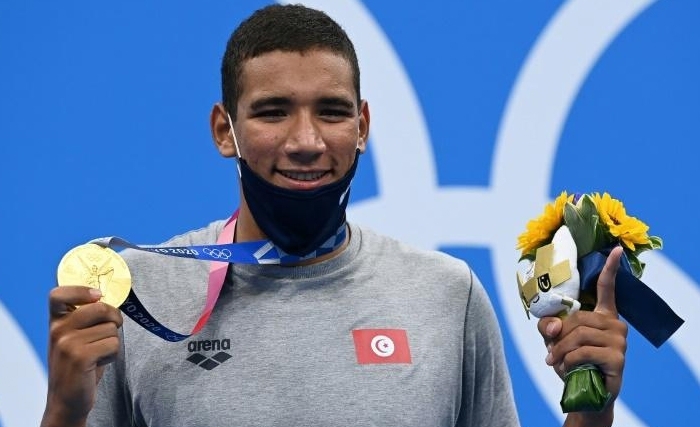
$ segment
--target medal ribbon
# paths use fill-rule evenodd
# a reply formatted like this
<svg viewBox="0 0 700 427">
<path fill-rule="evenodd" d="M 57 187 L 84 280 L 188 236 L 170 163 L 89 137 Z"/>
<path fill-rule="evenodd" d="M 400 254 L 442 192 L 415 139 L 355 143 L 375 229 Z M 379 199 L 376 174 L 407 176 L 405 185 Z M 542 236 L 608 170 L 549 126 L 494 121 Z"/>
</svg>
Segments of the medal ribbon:
<svg viewBox="0 0 700 427">
<path fill-rule="evenodd" d="M 267 240 L 238 243 L 232 243 L 238 214 L 238 209 L 227 221 L 218 237 L 216 245 L 210 245 L 171 247 L 138 246 L 118 237 L 113 237 L 95 240 L 91 243 L 110 248 L 128 248 L 163 255 L 202 260 L 211 261 L 205 306 L 199 319 L 189 334 L 180 334 L 169 329 L 156 320 L 145 308 L 132 288 L 127 298 L 120 308 L 125 314 L 148 331 L 170 342 L 181 341 L 200 331 L 208 320 L 219 297 L 230 263 L 249 264 L 289 264 L 318 257 L 331 252 L 342 245 L 347 235 L 347 228 L 345 223 L 340 227 L 335 235 L 330 238 L 319 248 L 313 252 L 302 257 L 288 254 Z"/>
</svg>

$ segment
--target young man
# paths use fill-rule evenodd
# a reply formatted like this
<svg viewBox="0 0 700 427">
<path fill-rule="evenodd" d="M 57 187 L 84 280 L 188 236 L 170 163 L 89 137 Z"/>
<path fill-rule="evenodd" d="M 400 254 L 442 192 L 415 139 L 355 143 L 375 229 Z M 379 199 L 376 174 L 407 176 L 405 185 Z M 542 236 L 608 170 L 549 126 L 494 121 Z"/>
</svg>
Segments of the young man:
<svg viewBox="0 0 700 427">
<path fill-rule="evenodd" d="M 255 253 L 261 264 L 234 263 L 224 270 L 223 287 L 210 318 L 191 314 L 204 303 L 205 284 L 216 287 L 216 264 L 131 250 L 123 251 L 137 296 L 169 329 L 184 330 L 197 322 L 204 327 L 194 336 L 168 342 L 130 319 L 122 324 L 120 311 L 98 301 L 101 295 L 81 285 L 54 288 L 50 297 L 51 327 L 48 400 L 42 425 L 189 426 L 251 425 L 270 426 L 517 426 L 518 422 L 500 334 L 493 310 L 478 279 L 465 263 L 441 253 L 418 250 L 345 221 L 349 185 L 359 158 L 366 148 L 370 121 L 368 102 L 360 98 L 359 68 L 352 44 L 342 29 L 325 14 L 302 6 L 270 6 L 258 11 L 240 25 L 229 40 L 222 66 L 223 102 L 213 107 L 210 122 L 214 141 L 222 156 L 238 158 L 242 201 L 237 216 L 173 238 L 163 246 L 177 247 L 270 240 L 283 265 L 268 265 Z M 598 364 L 606 375 L 606 385 L 615 397 L 619 393 L 627 330 L 617 318 L 612 287 L 619 253 L 615 252 L 600 279 L 598 310 L 561 320 L 541 319 L 539 326 L 550 352 L 547 361 L 561 373 L 583 361 Z M 567 425 L 611 425 L 612 403 L 600 414 L 569 414 Z M 231 257 L 231 253 L 217 252 L 219 258 Z M 121 309 L 132 314 L 129 303 Z"/>
</svg>

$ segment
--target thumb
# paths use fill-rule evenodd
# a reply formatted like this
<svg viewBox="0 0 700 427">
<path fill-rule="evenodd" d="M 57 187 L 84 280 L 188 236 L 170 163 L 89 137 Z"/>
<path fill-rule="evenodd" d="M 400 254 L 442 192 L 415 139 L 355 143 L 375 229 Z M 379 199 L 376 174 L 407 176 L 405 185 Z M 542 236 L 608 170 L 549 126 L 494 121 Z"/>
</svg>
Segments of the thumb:
<svg viewBox="0 0 700 427">
<path fill-rule="evenodd" d="M 615 281 L 617 272 L 620 264 L 620 260 L 624 250 L 621 246 L 617 246 L 611 251 L 599 276 L 597 283 L 597 303 L 594 311 L 599 313 L 606 314 L 618 317 L 618 313 L 615 298 Z"/>
<path fill-rule="evenodd" d="M 51 318 L 60 317 L 74 310 L 76 306 L 90 303 L 98 301 L 101 297 L 101 292 L 97 289 L 84 286 L 57 286 L 50 291 L 49 298 L 49 311 Z"/>
</svg>

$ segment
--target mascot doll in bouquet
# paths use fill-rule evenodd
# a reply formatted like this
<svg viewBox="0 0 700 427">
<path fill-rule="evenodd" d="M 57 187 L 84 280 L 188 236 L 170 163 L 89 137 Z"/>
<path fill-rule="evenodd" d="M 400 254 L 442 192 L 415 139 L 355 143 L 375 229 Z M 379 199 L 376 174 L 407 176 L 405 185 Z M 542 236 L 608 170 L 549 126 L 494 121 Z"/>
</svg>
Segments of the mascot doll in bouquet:
<svg viewBox="0 0 700 427">
<path fill-rule="evenodd" d="M 554 234 L 551 243 L 537 249 L 534 261 L 527 261 L 529 264 L 524 276 L 517 275 L 521 299 L 526 311 L 538 318 L 553 316 L 565 317 L 578 311 L 582 306 L 579 300 L 580 286 L 579 272 L 577 266 L 577 246 L 568 227 L 562 224 Z M 561 402 L 562 410 L 568 412 L 583 410 L 591 410 L 598 411 L 604 407 L 612 396 L 605 388 L 601 372 L 593 365 L 581 365 L 569 372 L 565 378 L 565 386 Z"/>
</svg>

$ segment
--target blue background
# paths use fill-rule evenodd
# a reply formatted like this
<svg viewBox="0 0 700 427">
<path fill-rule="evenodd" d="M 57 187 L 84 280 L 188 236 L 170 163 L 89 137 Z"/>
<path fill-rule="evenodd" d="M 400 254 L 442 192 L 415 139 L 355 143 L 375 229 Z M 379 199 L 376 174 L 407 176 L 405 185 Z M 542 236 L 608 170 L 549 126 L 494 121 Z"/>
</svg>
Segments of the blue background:
<svg viewBox="0 0 700 427">
<path fill-rule="evenodd" d="M 65 251 L 96 236 L 117 235 L 138 243 L 154 243 L 229 214 L 238 205 L 235 164 L 218 156 L 209 136 L 208 115 L 212 104 L 220 99 L 218 65 L 230 32 L 242 18 L 265 3 L 257 1 L 169 2 L 52 2 L 7 0 L 0 3 L 0 158 L 0 300 L 19 323 L 38 354 L 45 362 L 47 327 L 47 293 L 54 284 L 55 267 Z M 697 283 L 700 273 L 694 243 L 700 240 L 700 230 L 695 220 L 700 192 L 696 186 L 700 109 L 700 4 L 693 0 L 659 0 L 646 9 L 613 41 L 590 72 L 573 105 L 560 138 L 549 195 L 554 198 L 563 188 L 605 190 L 624 200 L 631 212 L 653 226 L 651 232 L 664 238 L 664 254 Z M 548 0 L 524 2 L 498 0 L 433 3 L 375 0 L 363 2 L 381 26 L 403 62 L 420 101 L 432 142 L 440 186 L 488 186 L 495 141 L 503 110 L 515 80 L 534 42 L 563 2 Z M 700 417 L 700 387 L 685 364 L 670 346 L 654 349 L 631 330 L 623 397 L 640 419 L 652 426 L 680 425 Z M 527 427 L 559 424 L 537 392 L 514 347 L 507 327 L 503 331 L 522 422 Z M 502 320 L 502 310 L 495 295 L 489 248 L 444 247 L 440 248 L 468 260 L 484 281 Z M 377 196 L 372 156 L 363 156 L 351 199 L 357 201 Z"/>
</svg>

